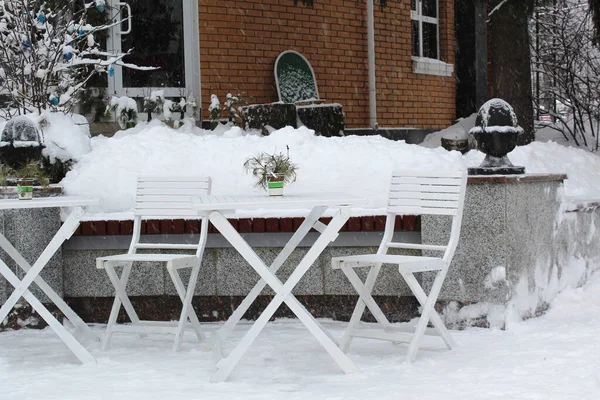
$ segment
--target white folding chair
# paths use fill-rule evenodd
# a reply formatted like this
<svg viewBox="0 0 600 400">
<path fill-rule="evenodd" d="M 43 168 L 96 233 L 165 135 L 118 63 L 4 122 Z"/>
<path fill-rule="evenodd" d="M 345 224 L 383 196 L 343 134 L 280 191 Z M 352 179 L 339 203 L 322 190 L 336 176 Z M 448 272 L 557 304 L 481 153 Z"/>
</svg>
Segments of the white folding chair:
<svg viewBox="0 0 600 400">
<path fill-rule="evenodd" d="M 396 342 L 410 342 L 406 360 L 414 361 L 421 340 L 424 334 L 436 334 L 441 337 L 450 350 L 456 345 L 434 307 L 459 240 L 467 177 L 466 171 L 424 171 L 404 170 L 393 173 L 387 209 L 387 219 L 382 241 L 376 254 L 336 257 L 332 259 L 332 267 L 343 271 L 360 296 L 340 346 L 344 353 L 348 351 L 353 337 L 363 337 Z M 383 264 L 398 265 L 400 273 L 422 307 L 421 316 L 415 328 L 406 329 L 392 326 L 373 298 L 371 294 Z M 452 217 L 451 233 L 447 245 L 436 245 L 393 242 L 394 225 L 397 214 L 404 215 L 446 215 Z M 399 255 L 391 255 L 387 254 L 389 248 L 425 250 L 444 252 L 442 257 Z M 357 329 L 366 306 L 383 330 Z M 413 274 L 432 271 L 437 273 L 428 296 Z M 354 268 L 365 267 L 370 268 L 364 283 L 359 277 Z M 430 320 L 433 325 L 433 329 L 426 328 Z"/>
<path fill-rule="evenodd" d="M 97 268 L 105 269 L 116 292 L 115 298 L 102 343 L 102 349 L 107 349 L 113 332 L 118 331 L 145 333 L 175 333 L 174 352 L 179 349 L 188 320 L 200 341 L 204 338 L 198 319 L 191 304 L 206 243 L 208 228 L 208 218 L 202 218 L 198 244 L 148 243 L 140 243 L 140 234 L 143 217 L 165 217 L 172 218 L 197 216 L 197 212 L 191 208 L 191 196 L 210 194 L 211 182 L 209 177 L 182 177 L 164 176 L 162 177 L 138 177 L 135 205 L 133 234 L 128 253 L 97 258 Z M 136 313 L 126 292 L 127 284 L 134 262 L 164 262 L 183 305 L 180 318 L 177 324 L 154 321 L 141 321 Z M 196 250 L 196 255 L 163 253 L 136 253 L 141 249 L 154 250 Z M 117 325 L 117 318 L 122 304 L 131 322 L 127 325 Z M 191 268 L 191 273 L 186 290 L 178 271 L 183 268 Z M 115 266 L 122 266 L 123 270 L 119 278 L 115 270 Z"/>
</svg>

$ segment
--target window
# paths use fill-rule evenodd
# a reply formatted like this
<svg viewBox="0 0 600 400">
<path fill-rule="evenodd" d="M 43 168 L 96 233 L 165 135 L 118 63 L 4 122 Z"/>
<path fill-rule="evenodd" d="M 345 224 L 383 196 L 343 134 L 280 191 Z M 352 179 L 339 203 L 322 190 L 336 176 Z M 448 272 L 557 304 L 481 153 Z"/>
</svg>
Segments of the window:
<svg viewBox="0 0 600 400">
<path fill-rule="evenodd" d="M 412 55 L 416 57 L 439 59 L 439 37 L 438 0 L 411 0 L 412 43 Z"/>
</svg>

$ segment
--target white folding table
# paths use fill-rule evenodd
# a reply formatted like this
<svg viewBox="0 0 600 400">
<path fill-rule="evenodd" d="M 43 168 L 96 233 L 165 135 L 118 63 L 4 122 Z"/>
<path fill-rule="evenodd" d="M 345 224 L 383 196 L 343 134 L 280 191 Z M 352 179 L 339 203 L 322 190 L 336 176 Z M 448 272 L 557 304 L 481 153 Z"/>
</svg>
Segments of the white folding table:
<svg viewBox="0 0 600 400">
<path fill-rule="evenodd" d="M 199 214 L 208 216 L 209 220 L 223 236 L 257 272 L 261 278 L 220 330 L 212 335 L 213 347 L 219 358 L 217 370 L 210 380 L 214 382 L 225 381 L 249 347 L 279 307 L 284 302 L 308 329 L 346 374 L 355 372 L 359 369 L 339 348 L 336 341 L 291 293 L 293 289 L 328 244 L 337 238 L 338 232 L 350 217 L 350 206 L 363 206 L 368 203 L 366 199 L 350 195 L 340 194 L 319 193 L 319 194 L 286 195 L 282 197 L 270 197 L 265 194 L 246 196 L 231 196 L 209 195 L 194 197 L 192 201 Z M 239 233 L 234 229 L 225 216 L 234 214 L 236 210 L 257 210 L 255 209 L 284 210 L 311 210 L 302 224 L 268 268 Z M 220 344 L 225 340 L 260 293 L 267 283 L 276 294 L 263 312 L 239 343 L 227 357 L 223 357 Z M 285 283 L 280 280 L 275 274 L 312 227 L 321 233 Z M 326 225 L 318 220 L 328 209 L 333 209 L 334 213 L 331 222 Z"/>
<path fill-rule="evenodd" d="M 70 196 L 36 198 L 29 200 L 7 199 L 0 200 L 0 210 L 18 209 L 49 208 L 57 207 L 64 208 L 70 208 L 71 212 L 33 265 L 30 264 L 6 238 L 0 231 L 0 246 L 26 273 L 22 281 L 0 258 L 0 274 L 6 278 L 15 288 L 0 310 L 0 322 L 5 319 L 20 297 L 24 297 L 56 333 L 82 363 L 95 363 L 94 357 L 84 348 L 34 295 L 27 289 L 34 281 L 42 291 L 58 308 L 72 324 L 86 336 L 96 339 L 98 338 L 85 323 L 43 279 L 39 274 L 66 239 L 71 237 L 77 228 L 84 213 L 85 207 L 97 204 L 99 200 Z"/>
</svg>

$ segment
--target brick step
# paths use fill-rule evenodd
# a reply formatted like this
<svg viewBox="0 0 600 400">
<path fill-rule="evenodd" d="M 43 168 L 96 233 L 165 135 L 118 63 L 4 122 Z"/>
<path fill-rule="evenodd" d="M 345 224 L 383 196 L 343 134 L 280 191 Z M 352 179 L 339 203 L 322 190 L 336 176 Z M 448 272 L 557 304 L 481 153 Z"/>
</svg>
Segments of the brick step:
<svg viewBox="0 0 600 400">
<path fill-rule="evenodd" d="M 295 232 L 305 219 L 301 217 L 283 217 L 281 218 L 251 218 L 229 219 L 234 228 L 241 233 L 268 233 Z M 199 233 L 201 220 L 167 219 L 151 219 L 142 221 L 141 234 L 190 234 Z M 74 235 L 83 236 L 131 235 L 133 231 L 133 220 L 113 220 L 103 221 L 83 221 L 78 228 Z M 340 231 L 345 232 L 356 232 L 383 231 L 385 227 L 385 216 L 366 216 L 362 217 L 351 217 Z M 396 216 L 395 231 L 420 231 L 421 225 L 420 216 Z M 210 224 L 208 233 L 217 233 L 216 229 Z M 328 218 L 321 218 L 322 222 L 327 223 L 332 219 Z"/>
</svg>

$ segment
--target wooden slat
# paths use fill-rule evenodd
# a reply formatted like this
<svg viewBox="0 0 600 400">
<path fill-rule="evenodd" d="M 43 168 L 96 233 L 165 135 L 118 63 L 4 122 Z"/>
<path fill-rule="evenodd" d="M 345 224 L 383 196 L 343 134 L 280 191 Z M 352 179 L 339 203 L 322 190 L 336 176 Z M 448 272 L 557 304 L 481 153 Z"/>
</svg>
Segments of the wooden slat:
<svg viewBox="0 0 600 400">
<path fill-rule="evenodd" d="M 388 204 L 391 206 L 412 206 L 430 208 L 457 208 L 459 202 L 455 201 L 440 201 L 424 199 L 402 199 L 394 198 L 390 199 Z"/>
<path fill-rule="evenodd" d="M 135 209 L 142 209 L 146 208 L 151 209 L 191 209 L 191 201 L 178 202 L 176 201 L 164 201 L 162 202 L 156 201 L 152 202 L 140 201 L 136 202 Z"/>
<path fill-rule="evenodd" d="M 406 243 L 394 242 L 390 242 L 386 245 L 391 248 L 406 249 L 426 250 L 443 251 L 447 250 L 447 246 L 437 245 Z"/>
<path fill-rule="evenodd" d="M 392 177 L 392 184 L 402 184 L 437 185 L 441 185 L 460 186 L 461 182 L 461 178 L 433 178 L 411 177 Z"/>
<path fill-rule="evenodd" d="M 193 188 L 192 187 L 185 189 L 179 189 L 157 188 L 139 188 L 137 191 L 138 196 L 141 195 L 182 195 L 183 192 L 187 196 L 200 196 L 206 194 L 208 188 Z"/>
<path fill-rule="evenodd" d="M 190 250 L 194 250 L 198 248 L 198 244 L 183 244 L 161 243 L 138 243 L 135 247 L 139 249 L 167 249 Z"/>
<path fill-rule="evenodd" d="M 198 213 L 190 209 L 159 209 L 147 208 L 137 209 L 137 207 L 134 211 L 134 216 L 143 216 L 166 217 L 176 217 L 193 216 L 197 216 Z"/>
<path fill-rule="evenodd" d="M 459 200 L 459 193 L 434 193 L 430 192 L 426 193 L 420 192 L 410 192 L 400 191 L 398 192 L 390 192 L 390 198 L 397 199 L 401 198 L 408 199 L 438 200 L 455 201 Z"/>
<path fill-rule="evenodd" d="M 140 189 L 171 189 L 175 188 L 180 189 L 197 189 L 208 188 L 209 186 L 208 184 L 204 185 L 205 184 L 194 184 L 187 182 L 161 182 L 163 181 L 153 182 L 148 181 L 146 182 L 139 182 L 137 187 Z"/>
<path fill-rule="evenodd" d="M 436 208 L 432 207 L 430 208 L 426 207 L 406 206 L 388 206 L 388 212 L 397 214 L 406 215 L 419 215 L 423 214 L 430 215 L 456 215 L 457 211 L 456 208 Z"/>
<path fill-rule="evenodd" d="M 185 203 L 190 207 L 192 197 L 195 197 L 191 195 L 179 195 L 181 196 L 175 195 L 170 194 L 168 195 L 142 195 L 137 197 L 137 202 L 151 203 L 154 202 L 162 202 Z"/>
<path fill-rule="evenodd" d="M 165 175 L 161 176 L 138 176 L 138 182 L 172 182 L 191 182 L 196 183 L 200 182 L 207 183 L 209 182 L 209 178 L 205 176 L 188 176 L 170 175 L 166 176 Z"/>
<path fill-rule="evenodd" d="M 460 193 L 460 186 L 456 185 L 456 186 L 429 185 L 409 184 L 392 184 L 391 188 L 391 192 L 397 192 L 401 191 L 410 192 L 438 193 Z"/>
<path fill-rule="evenodd" d="M 463 173 L 462 171 L 454 170 L 414 170 L 396 170 L 392 172 L 392 177 L 406 177 L 404 176 L 413 177 L 420 177 L 418 178 L 427 177 L 451 177 L 460 179 Z"/>
</svg>

